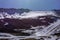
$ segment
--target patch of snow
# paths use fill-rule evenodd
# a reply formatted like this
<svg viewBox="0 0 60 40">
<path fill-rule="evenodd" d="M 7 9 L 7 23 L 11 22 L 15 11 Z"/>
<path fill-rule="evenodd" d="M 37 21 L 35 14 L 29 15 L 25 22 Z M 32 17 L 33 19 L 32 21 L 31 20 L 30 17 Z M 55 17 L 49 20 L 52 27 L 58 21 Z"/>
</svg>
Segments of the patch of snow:
<svg viewBox="0 0 60 40">
<path fill-rule="evenodd" d="M 20 18 L 20 14 L 18 13 L 16 13 L 10 16 L 14 17 L 12 18 Z"/>
<path fill-rule="evenodd" d="M 8 25 L 10 23 L 6 22 L 5 23 L 4 25 Z"/>
<path fill-rule="evenodd" d="M 3 15 L 4 14 L 0 13 L 0 19 L 4 19 Z"/>
<path fill-rule="evenodd" d="M 1 20 L 1 22 L 4 22 L 4 20 Z"/>
<path fill-rule="evenodd" d="M 25 30 L 21 32 L 32 34 L 31 33 L 35 31 L 33 30 Z"/>
<path fill-rule="evenodd" d="M 45 19 L 45 17 L 43 18 L 39 18 L 41 21 L 41 19 Z"/>
</svg>

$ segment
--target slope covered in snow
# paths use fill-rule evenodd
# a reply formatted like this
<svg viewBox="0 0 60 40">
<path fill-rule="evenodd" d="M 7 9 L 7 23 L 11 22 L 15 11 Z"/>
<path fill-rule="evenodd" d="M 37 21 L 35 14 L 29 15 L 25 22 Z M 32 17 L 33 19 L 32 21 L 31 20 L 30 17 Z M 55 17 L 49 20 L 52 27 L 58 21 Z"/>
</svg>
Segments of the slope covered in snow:
<svg viewBox="0 0 60 40">
<path fill-rule="evenodd" d="M 54 11 L 32 11 L 30 12 L 21 14 L 21 18 L 35 18 L 39 16 L 44 16 L 51 15 L 56 16 Z"/>
</svg>

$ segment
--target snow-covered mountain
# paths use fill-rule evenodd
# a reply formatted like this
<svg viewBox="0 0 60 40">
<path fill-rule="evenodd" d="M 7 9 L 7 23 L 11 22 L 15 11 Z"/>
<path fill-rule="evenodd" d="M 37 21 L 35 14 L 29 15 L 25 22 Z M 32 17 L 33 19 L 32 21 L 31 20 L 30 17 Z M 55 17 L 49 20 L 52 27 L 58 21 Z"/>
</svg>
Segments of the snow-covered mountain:
<svg viewBox="0 0 60 40">
<path fill-rule="evenodd" d="M 17 18 L 15 19 L 20 18 L 18 19 L 25 18 L 37 18 L 39 16 L 44 16 L 51 15 L 56 16 L 55 12 L 53 11 L 31 11 L 27 13 L 25 12 L 20 15 L 21 14 L 17 13 L 11 14 L 11 15 L 5 12 L 1 12 L 0 15 L 0 19 L 7 18 Z"/>
</svg>

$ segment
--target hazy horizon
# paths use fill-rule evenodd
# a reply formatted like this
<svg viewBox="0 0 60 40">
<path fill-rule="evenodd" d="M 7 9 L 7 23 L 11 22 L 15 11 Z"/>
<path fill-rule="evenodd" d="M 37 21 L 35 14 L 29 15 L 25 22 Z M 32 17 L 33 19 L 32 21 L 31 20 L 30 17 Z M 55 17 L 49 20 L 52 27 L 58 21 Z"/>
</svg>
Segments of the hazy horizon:
<svg viewBox="0 0 60 40">
<path fill-rule="evenodd" d="M 27 9 L 25 8 L 32 10 L 49 10 L 56 9 L 60 9 L 60 0 L 0 0 L 0 8 L 23 8 Z"/>
</svg>

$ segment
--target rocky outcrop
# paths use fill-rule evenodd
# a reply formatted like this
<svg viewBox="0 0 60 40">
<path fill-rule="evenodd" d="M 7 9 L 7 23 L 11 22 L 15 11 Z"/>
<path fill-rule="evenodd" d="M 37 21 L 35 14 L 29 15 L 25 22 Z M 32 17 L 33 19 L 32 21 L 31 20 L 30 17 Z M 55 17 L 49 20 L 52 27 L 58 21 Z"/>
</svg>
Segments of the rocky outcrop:
<svg viewBox="0 0 60 40">
<path fill-rule="evenodd" d="M 32 25 L 34 27 L 41 26 L 45 26 L 46 27 L 55 21 L 56 21 L 54 16 L 53 18 L 53 20 L 51 16 L 41 16 L 40 18 L 40 16 L 36 19 L 31 18 L 23 19 L 14 19 L 8 18 L 0 19 L 0 32 L 16 32 L 12 29 L 30 29 Z"/>
</svg>

